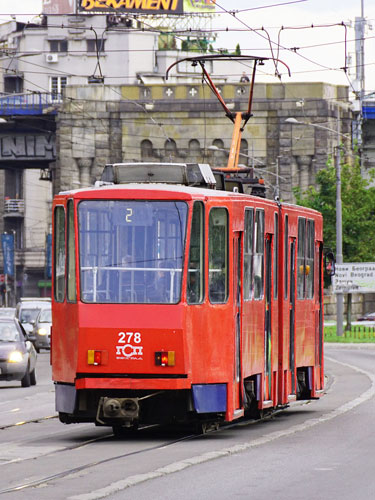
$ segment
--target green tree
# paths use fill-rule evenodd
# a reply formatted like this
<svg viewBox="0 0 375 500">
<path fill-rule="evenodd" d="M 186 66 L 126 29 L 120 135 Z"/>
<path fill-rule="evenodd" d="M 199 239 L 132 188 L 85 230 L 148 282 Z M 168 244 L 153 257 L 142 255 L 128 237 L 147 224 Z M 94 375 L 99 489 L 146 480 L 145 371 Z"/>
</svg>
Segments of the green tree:
<svg viewBox="0 0 375 500">
<path fill-rule="evenodd" d="M 342 195 L 343 259 L 347 262 L 375 262 L 375 187 L 371 187 L 369 181 L 362 177 L 359 158 L 357 155 L 352 164 L 342 164 L 341 169 Z M 298 204 L 316 209 L 322 213 L 324 222 L 324 245 L 336 251 L 336 171 L 334 163 L 331 158 L 327 163 L 327 167 L 319 171 L 316 177 L 317 188 L 310 186 L 306 192 L 301 192 L 300 188 L 295 188 L 294 193 Z M 370 172 L 370 179 L 374 180 L 374 172 Z"/>
</svg>

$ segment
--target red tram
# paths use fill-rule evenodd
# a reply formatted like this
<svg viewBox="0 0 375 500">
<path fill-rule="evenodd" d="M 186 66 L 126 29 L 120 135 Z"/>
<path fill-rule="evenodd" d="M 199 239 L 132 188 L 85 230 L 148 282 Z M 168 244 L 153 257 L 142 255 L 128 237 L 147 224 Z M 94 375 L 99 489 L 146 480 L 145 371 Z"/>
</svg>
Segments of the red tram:
<svg viewBox="0 0 375 500">
<path fill-rule="evenodd" d="M 169 420 L 231 421 L 252 410 L 286 405 L 290 400 L 319 397 L 323 388 L 322 216 L 310 209 L 280 203 L 245 194 L 177 184 L 137 183 L 104 185 L 65 193 L 55 196 L 53 208 L 54 256 L 52 362 L 56 393 L 56 408 L 63 423 L 89 421 L 116 427 Z M 113 165 L 116 177 L 142 171 L 146 178 L 157 170 L 153 164 Z M 189 165 L 161 165 L 169 180 L 189 171 Z"/>
<path fill-rule="evenodd" d="M 88 422 L 111 426 L 116 431 L 142 423 L 183 422 L 211 425 L 285 405 L 296 399 L 318 398 L 323 390 L 323 223 L 321 215 L 313 210 L 266 199 L 245 192 L 260 189 L 246 169 L 237 167 L 241 117 L 248 121 L 250 114 L 250 103 L 248 113 L 231 116 L 235 124 L 230 169 L 213 171 L 206 164 L 118 164 L 106 166 L 102 181 L 95 187 L 62 193 L 55 197 L 53 205 L 53 326 L 51 348 L 52 371 L 56 394 L 56 408 L 63 423 Z"/>
</svg>

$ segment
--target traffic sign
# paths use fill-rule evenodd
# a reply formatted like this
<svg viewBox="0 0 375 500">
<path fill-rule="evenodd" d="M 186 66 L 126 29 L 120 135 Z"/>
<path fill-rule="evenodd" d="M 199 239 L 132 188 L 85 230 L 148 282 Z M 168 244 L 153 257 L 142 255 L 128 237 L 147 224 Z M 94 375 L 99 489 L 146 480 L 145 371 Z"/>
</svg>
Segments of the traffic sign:
<svg viewBox="0 0 375 500">
<path fill-rule="evenodd" d="M 367 263 L 351 263 L 335 264 L 335 275 L 332 277 L 333 293 L 375 293 L 375 262 L 373 263 L 365 262 Z"/>
</svg>

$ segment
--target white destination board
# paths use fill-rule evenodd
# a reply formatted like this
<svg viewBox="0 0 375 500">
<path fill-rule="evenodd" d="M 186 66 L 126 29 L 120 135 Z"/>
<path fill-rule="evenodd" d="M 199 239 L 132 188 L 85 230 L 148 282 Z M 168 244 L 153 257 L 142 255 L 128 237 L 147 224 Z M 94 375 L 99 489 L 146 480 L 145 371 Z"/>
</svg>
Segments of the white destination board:
<svg viewBox="0 0 375 500">
<path fill-rule="evenodd" d="M 373 263 L 353 263 L 335 264 L 335 275 L 332 277 L 333 293 L 375 293 L 375 262 Z"/>
</svg>

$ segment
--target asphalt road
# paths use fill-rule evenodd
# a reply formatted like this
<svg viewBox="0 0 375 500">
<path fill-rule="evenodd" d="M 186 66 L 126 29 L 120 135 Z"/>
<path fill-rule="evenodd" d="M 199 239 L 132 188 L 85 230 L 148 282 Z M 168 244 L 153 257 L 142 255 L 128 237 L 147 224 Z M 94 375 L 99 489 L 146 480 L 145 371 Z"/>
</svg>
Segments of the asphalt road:
<svg viewBox="0 0 375 500">
<path fill-rule="evenodd" d="M 137 436 L 124 439 L 115 438 L 109 429 L 96 427 L 90 424 L 62 425 L 54 416 L 54 393 L 50 377 L 49 354 L 42 351 L 38 358 L 37 372 L 38 385 L 22 389 L 18 383 L 0 383 L 0 499 L 51 499 L 94 500 L 100 498 L 117 499 L 225 499 L 232 498 L 261 499 L 274 496 L 279 499 L 314 499 L 367 500 L 375 497 L 375 439 L 373 429 L 375 410 L 375 346 L 350 347 L 329 345 L 326 349 L 327 394 L 320 400 L 305 404 L 296 403 L 270 420 L 255 424 L 238 424 L 197 438 L 180 432 L 171 433 L 164 429 L 152 428 L 140 431 Z"/>
</svg>

